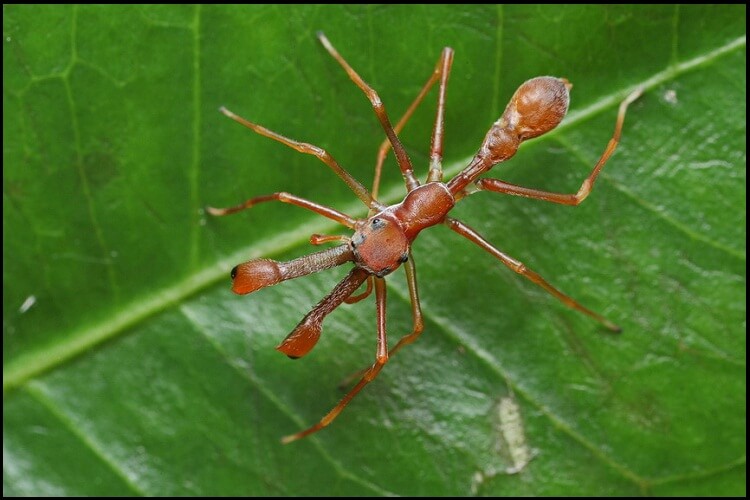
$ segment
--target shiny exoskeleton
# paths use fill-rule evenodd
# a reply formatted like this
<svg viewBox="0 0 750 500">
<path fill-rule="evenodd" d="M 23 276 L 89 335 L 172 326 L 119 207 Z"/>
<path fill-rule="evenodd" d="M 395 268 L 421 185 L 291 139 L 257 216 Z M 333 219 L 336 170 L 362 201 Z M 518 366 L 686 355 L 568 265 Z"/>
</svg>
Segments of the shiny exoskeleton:
<svg viewBox="0 0 750 500">
<path fill-rule="evenodd" d="M 314 155 L 326 164 L 344 181 L 369 209 L 368 218 L 357 219 L 329 207 L 283 192 L 253 198 L 237 206 L 221 209 L 207 208 L 212 215 L 228 215 L 267 201 L 280 201 L 307 209 L 329 218 L 353 230 L 352 236 L 311 236 L 312 244 L 339 242 L 336 246 L 286 262 L 264 259 L 255 259 L 236 266 L 231 272 L 233 292 L 246 294 L 277 283 L 350 262 L 354 264 L 348 275 L 310 311 L 276 349 L 292 358 L 298 358 L 308 353 L 318 342 L 325 317 L 344 302 L 351 303 L 364 299 L 375 289 L 378 339 L 375 363 L 358 374 L 360 380 L 320 422 L 303 431 L 284 438 L 282 442 L 289 442 L 306 436 L 327 426 L 365 385 L 375 378 L 389 358 L 404 345 L 413 342 L 424 329 L 418 297 L 415 266 L 411 253 L 411 245 L 422 230 L 442 223 L 457 233 L 475 243 L 513 270 L 546 290 L 568 306 L 590 316 L 612 331 L 620 331 L 619 327 L 556 289 L 522 263 L 495 248 L 466 224 L 448 215 L 461 198 L 478 191 L 485 190 L 576 206 L 588 196 L 599 173 L 617 146 L 627 106 L 640 95 L 640 89 L 633 92 L 621 103 L 613 136 L 597 164 L 576 194 L 562 194 L 517 186 L 498 179 L 479 178 L 495 165 L 512 157 L 523 141 L 539 136 L 555 128 L 567 114 L 571 84 L 565 79 L 546 76 L 530 79 L 518 88 L 502 115 L 491 127 L 474 157 L 465 168 L 445 184 L 442 179 L 442 157 L 446 88 L 454 51 L 445 47 L 432 74 L 403 117 L 393 127 L 380 97 L 344 60 L 323 34 L 318 33 L 320 41 L 369 99 L 387 137 L 381 145 L 376 165 L 373 189 L 369 191 L 336 162 L 328 152 L 314 145 L 289 139 L 222 108 L 224 114 L 254 131 L 304 153 Z M 437 112 L 432 135 L 429 172 L 425 183 L 421 185 L 414 175 L 411 162 L 397 135 L 431 87 L 439 81 Z M 412 305 L 413 329 L 393 347 L 388 349 L 385 325 L 386 288 L 384 277 L 404 265 Z M 377 200 L 382 165 L 387 153 L 392 147 L 408 191 L 401 203 L 385 206 Z M 368 286 L 364 292 L 353 295 L 365 282 Z"/>
</svg>

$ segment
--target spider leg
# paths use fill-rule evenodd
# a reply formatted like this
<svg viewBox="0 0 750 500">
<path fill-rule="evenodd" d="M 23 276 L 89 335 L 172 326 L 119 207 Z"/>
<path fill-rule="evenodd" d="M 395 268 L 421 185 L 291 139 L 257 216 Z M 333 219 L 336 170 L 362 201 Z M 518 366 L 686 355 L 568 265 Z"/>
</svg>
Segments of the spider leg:
<svg viewBox="0 0 750 500">
<path fill-rule="evenodd" d="M 508 183 L 498 179 L 485 178 L 475 181 L 476 187 L 480 190 L 485 190 L 542 200 L 554 203 L 577 206 L 589 195 L 598 176 L 604 166 L 615 150 L 619 142 L 627 107 L 642 94 L 642 89 L 637 89 L 626 98 L 620 105 L 613 135 L 603 153 L 590 174 L 583 182 L 577 193 L 573 194 L 561 194 L 523 187 Z"/>
<path fill-rule="evenodd" d="M 292 204 L 319 214 L 350 228 L 354 228 L 356 220 L 348 215 L 326 206 L 285 192 L 278 192 L 269 195 L 265 195 L 252 198 L 236 206 L 224 208 L 205 207 L 208 213 L 215 216 L 222 216 L 232 214 L 252 207 L 260 203 L 271 201 L 279 201 L 285 203 Z"/>
<path fill-rule="evenodd" d="M 474 230 L 457 219 L 447 217 L 445 223 L 448 227 L 455 232 L 476 244 L 499 260 L 506 266 L 542 288 L 569 307 L 585 314 L 594 319 L 611 331 L 620 333 L 622 329 L 602 316 L 585 307 L 575 300 L 567 295 L 559 291 L 538 274 L 526 267 L 523 263 L 504 253 L 497 249 Z"/>
<path fill-rule="evenodd" d="M 322 429 L 331 423 L 361 390 L 369 383 L 375 379 L 385 364 L 388 360 L 388 354 L 385 319 L 386 294 L 385 279 L 375 277 L 375 284 L 377 319 L 377 331 L 378 335 L 376 359 L 374 364 L 366 371 L 360 381 L 343 397 L 339 403 L 316 424 L 298 433 L 281 438 L 284 444 L 303 438 Z"/>
<path fill-rule="evenodd" d="M 262 126 L 254 123 L 238 115 L 221 106 L 220 111 L 228 117 L 259 134 L 277 141 L 299 152 L 315 156 L 327 165 L 344 181 L 360 200 L 367 206 L 372 209 L 382 207 L 371 195 L 364 186 L 342 167 L 338 163 L 327 151 L 317 146 L 307 143 L 301 142 L 285 137 Z"/>
<path fill-rule="evenodd" d="M 392 146 L 408 190 L 410 191 L 419 186 L 419 182 L 415 177 L 413 173 L 413 167 L 404 147 L 392 126 L 384 105 L 377 92 L 365 82 L 337 51 L 323 33 L 319 32 L 318 37 L 325 48 L 334 59 L 342 66 L 349 76 L 352 81 L 363 91 L 370 102 L 377 117 Z"/>
</svg>

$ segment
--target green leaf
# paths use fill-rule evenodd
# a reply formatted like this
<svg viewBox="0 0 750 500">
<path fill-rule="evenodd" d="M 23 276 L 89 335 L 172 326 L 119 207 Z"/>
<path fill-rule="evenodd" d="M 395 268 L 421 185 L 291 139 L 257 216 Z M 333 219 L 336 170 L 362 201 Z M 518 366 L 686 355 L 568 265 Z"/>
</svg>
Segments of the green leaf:
<svg viewBox="0 0 750 500">
<path fill-rule="evenodd" d="M 351 6 L 21 6 L 4 6 L 3 249 L 4 495 L 632 495 L 745 495 L 746 439 L 746 117 L 745 6 Z M 574 193 L 603 150 L 613 128 L 619 101 L 640 85 L 646 92 L 628 111 L 621 143 L 586 203 L 574 208 L 482 192 L 463 200 L 453 214 L 570 295 L 624 327 L 623 335 L 611 335 L 442 226 L 423 232 L 413 246 L 426 329 L 418 342 L 398 353 L 328 429 L 297 443 L 281 446 L 279 438 L 317 422 L 342 396 L 337 383 L 375 359 L 375 316 L 372 298 L 332 313 L 317 349 L 294 363 L 273 348 L 347 270 L 335 269 L 240 297 L 229 292 L 229 269 L 259 255 L 282 260 L 311 252 L 310 233 L 338 234 L 340 228 L 304 210 L 272 202 L 231 217 L 209 218 L 202 207 L 233 205 L 249 197 L 284 190 L 362 217 L 365 208 L 323 163 L 242 128 L 216 111 L 222 105 L 281 134 L 324 147 L 367 186 L 383 134 L 367 101 L 315 39 L 320 29 L 380 95 L 395 121 L 427 79 L 444 45 L 456 49 L 446 108 L 445 166 L 449 176 L 465 165 L 517 86 L 531 76 L 562 75 L 574 83 L 570 115 L 555 132 L 523 145 L 518 155 L 489 176 L 540 189 Z M 435 98 L 434 90 L 402 134 L 419 176 L 426 174 Z M 410 306 L 402 270 L 388 280 L 388 328 L 391 345 L 411 328 Z M 390 204 L 404 196 L 394 159 L 388 158 L 382 193 Z"/>
</svg>

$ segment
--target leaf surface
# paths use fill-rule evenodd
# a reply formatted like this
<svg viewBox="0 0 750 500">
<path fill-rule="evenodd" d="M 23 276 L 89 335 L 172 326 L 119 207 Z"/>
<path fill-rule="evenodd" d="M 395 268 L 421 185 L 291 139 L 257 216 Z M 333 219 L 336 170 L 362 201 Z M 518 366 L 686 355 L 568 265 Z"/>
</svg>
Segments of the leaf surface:
<svg viewBox="0 0 750 500">
<path fill-rule="evenodd" d="M 536 7 L 532 6 L 233 6 L 28 6 L 4 7 L 3 247 L 4 495 L 631 495 L 744 495 L 746 439 L 746 117 L 745 6 Z M 575 192 L 609 140 L 620 100 L 639 85 L 647 91 L 629 110 L 620 146 L 587 201 L 577 209 L 483 192 L 468 198 L 451 213 L 571 296 L 624 327 L 622 336 L 608 334 L 442 226 L 423 232 L 413 247 L 426 326 L 420 341 L 399 353 L 328 429 L 304 441 L 282 447 L 278 439 L 316 422 L 339 400 L 338 382 L 374 360 L 376 338 L 373 299 L 338 309 L 327 319 L 322 341 L 310 355 L 293 363 L 273 348 L 347 271 L 337 268 L 238 298 L 228 290 L 230 268 L 259 255 L 283 260 L 311 252 L 310 233 L 340 233 L 341 228 L 289 205 L 267 204 L 228 218 L 208 218 L 202 207 L 232 205 L 252 196 L 284 190 L 361 217 L 365 208 L 320 161 L 249 132 L 216 112 L 220 104 L 283 135 L 324 147 L 363 183 L 370 185 L 375 155 L 383 135 L 367 101 L 313 35 L 320 29 L 382 98 L 394 122 L 416 95 L 446 45 L 456 49 L 446 108 L 445 168 L 449 176 L 465 165 L 517 86 L 530 77 L 551 73 L 574 82 L 570 114 L 555 132 L 523 145 L 518 155 L 489 174 L 517 184 L 560 192 Z M 434 90 L 401 135 L 420 177 L 426 175 L 435 96 Z M 388 330 L 392 344 L 412 327 L 407 289 L 401 270 L 388 280 Z M 382 199 L 396 203 L 404 193 L 393 158 L 386 163 Z"/>
</svg>

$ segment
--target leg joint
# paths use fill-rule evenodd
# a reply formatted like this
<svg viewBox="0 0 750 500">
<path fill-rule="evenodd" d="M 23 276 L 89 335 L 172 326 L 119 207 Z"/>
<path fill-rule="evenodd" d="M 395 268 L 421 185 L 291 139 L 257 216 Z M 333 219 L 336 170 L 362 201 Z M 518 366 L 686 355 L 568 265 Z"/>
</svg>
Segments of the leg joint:
<svg viewBox="0 0 750 500">
<path fill-rule="evenodd" d="M 386 353 L 384 356 L 376 358 L 375 362 L 366 372 L 363 377 L 363 381 L 364 380 L 368 383 L 375 379 L 379 373 L 382 368 L 388 360 L 388 356 Z"/>
<path fill-rule="evenodd" d="M 371 92 L 368 92 L 368 97 L 371 102 L 372 106 L 376 111 L 380 111 L 383 110 L 384 106 L 379 96 L 374 90 L 370 89 Z"/>
<path fill-rule="evenodd" d="M 411 335 L 416 337 L 422 333 L 424 329 L 424 325 L 422 321 L 420 319 L 414 326 L 413 331 Z"/>
<path fill-rule="evenodd" d="M 326 161 L 330 156 L 328 152 L 320 147 L 311 145 L 311 149 L 314 155 L 324 161 Z"/>
</svg>

